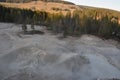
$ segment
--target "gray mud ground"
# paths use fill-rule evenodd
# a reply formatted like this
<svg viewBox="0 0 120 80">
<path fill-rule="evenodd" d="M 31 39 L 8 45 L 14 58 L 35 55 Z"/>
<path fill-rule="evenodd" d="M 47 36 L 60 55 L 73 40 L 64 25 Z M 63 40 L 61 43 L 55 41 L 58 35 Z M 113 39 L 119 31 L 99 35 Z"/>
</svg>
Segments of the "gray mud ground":
<svg viewBox="0 0 120 80">
<path fill-rule="evenodd" d="M 43 27 L 36 26 L 36 29 L 39 30 L 45 31 L 45 35 L 25 35 L 21 33 L 20 25 L 8 24 L 4 23 L 0 23 L 0 80 L 90 80 L 105 79 L 109 79 L 116 78 L 120 79 L 120 50 L 119 45 L 116 41 L 108 40 L 103 40 L 97 37 L 90 35 L 84 35 L 79 38 L 68 37 L 68 38 L 63 39 L 59 39 L 58 36 L 60 35 L 53 35 L 42 28 Z"/>
</svg>

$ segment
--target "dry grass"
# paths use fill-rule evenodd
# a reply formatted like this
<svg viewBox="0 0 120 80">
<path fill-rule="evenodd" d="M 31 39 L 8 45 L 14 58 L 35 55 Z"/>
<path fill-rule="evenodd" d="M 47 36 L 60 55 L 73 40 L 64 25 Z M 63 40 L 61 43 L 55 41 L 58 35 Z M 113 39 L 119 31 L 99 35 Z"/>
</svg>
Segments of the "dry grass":
<svg viewBox="0 0 120 80">
<path fill-rule="evenodd" d="M 65 14 L 69 11 L 71 11 L 71 14 L 74 10 L 78 9 L 76 10 L 81 10 L 81 8 L 79 6 L 71 4 L 58 3 L 54 2 L 50 2 L 36 1 L 31 1 L 33 2 L 25 3 L 12 3 L 0 2 L 0 4 L 5 6 L 8 7 L 18 8 L 25 9 L 30 9 L 35 10 L 44 11 L 52 13 L 56 13 L 63 12 L 61 13 Z M 58 10 L 57 11 L 52 8 L 57 8 Z"/>
</svg>

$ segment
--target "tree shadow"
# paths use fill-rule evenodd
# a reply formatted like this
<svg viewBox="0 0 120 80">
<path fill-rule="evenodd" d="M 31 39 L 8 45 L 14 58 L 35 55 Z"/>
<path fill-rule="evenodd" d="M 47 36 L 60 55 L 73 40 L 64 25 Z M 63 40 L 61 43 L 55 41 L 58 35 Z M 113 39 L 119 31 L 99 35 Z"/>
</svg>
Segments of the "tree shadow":
<svg viewBox="0 0 120 80">
<path fill-rule="evenodd" d="M 43 35 L 45 33 L 43 31 L 37 30 L 32 30 L 24 32 L 25 35 L 31 35 L 38 34 Z"/>
</svg>

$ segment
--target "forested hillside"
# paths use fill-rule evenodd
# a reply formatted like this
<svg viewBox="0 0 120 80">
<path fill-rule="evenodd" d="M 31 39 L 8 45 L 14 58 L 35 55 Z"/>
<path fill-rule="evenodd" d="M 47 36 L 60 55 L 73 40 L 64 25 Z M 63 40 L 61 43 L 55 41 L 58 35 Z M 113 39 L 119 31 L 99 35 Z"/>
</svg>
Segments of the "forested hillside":
<svg viewBox="0 0 120 80">
<path fill-rule="evenodd" d="M 33 1 L 40 1 L 51 2 L 55 2 L 67 4 L 74 4 L 72 3 L 67 1 L 59 0 L 0 0 L 0 2 L 5 2 L 18 3 L 25 3 Z"/>
<path fill-rule="evenodd" d="M 0 0 L 0 2 L 16 2 L 17 3 L 24 2 L 37 1 L 53 1 L 51 2 L 58 1 L 62 1 L 60 0 Z"/>
<path fill-rule="evenodd" d="M 25 28 L 26 23 L 27 24 L 36 25 L 34 24 L 41 25 L 46 25 L 47 28 L 57 34 L 58 33 L 63 33 L 63 37 L 72 36 L 79 36 L 83 34 L 91 34 L 99 36 L 104 38 L 108 38 L 120 39 L 120 26 L 119 22 L 120 18 L 120 12 L 115 11 L 106 9 L 92 8 L 93 9 L 89 8 L 76 9 L 71 13 L 71 11 L 67 11 L 67 13 L 65 16 L 60 10 L 58 14 L 52 13 L 51 13 L 43 11 L 38 11 L 34 10 L 34 11 L 29 9 L 11 8 L 10 7 L 8 8 L 1 5 L 0 8 L 1 13 L 0 16 L 0 21 L 3 22 L 11 22 L 19 24 L 23 24 Z"/>
</svg>

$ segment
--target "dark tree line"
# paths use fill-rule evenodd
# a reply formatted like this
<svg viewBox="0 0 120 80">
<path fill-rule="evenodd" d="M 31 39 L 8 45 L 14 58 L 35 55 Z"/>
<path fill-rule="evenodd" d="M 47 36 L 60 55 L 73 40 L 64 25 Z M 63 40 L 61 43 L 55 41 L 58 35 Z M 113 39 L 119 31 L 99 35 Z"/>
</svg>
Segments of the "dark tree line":
<svg viewBox="0 0 120 80">
<path fill-rule="evenodd" d="M 114 12 L 112 15 L 112 13 L 107 11 L 108 10 L 96 9 L 85 9 L 81 11 L 76 10 L 76 11 L 72 12 L 74 13 L 69 12 L 65 15 L 62 14 L 62 12 L 55 14 L 51 14 L 47 12 L 41 11 L 34 11 L 26 9 L 11 8 L 7 8 L 2 6 L 0 6 L 0 22 L 11 22 L 19 24 L 23 24 L 22 28 L 26 31 L 26 29 L 25 25 L 27 24 L 31 24 L 31 27 L 34 31 L 34 26 L 35 24 L 40 25 L 46 25 L 48 29 L 52 31 L 57 34 L 58 33 L 63 33 L 63 35 L 64 37 L 69 36 L 79 36 L 83 34 L 91 34 L 106 38 L 119 38 L 120 40 L 120 24 L 118 23 L 119 19 L 119 15 L 116 14 L 119 14 Z"/>
<path fill-rule="evenodd" d="M 117 16 L 110 15 L 106 13 L 100 13 L 94 10 L 87 10 L 83 11 L 76 11 L 71 14 L 71 12 L 68 12 L 67 15 L 63 15 L 62 13 L 57 14 L 53 14 L 49 16 L 48 15 L 47 24 L 48 24 L 47 27 L 53 31 L 53 32 L 58 33 L 62 32 L 64 37 L 69 36 L 79 36 L 83 34 L 90 34 L 99 36 L 105 38 L 119 38 L 120 40 L 120 24 L 118 23 L 119 19 Z"/>
<path fill-rule="evenodd" d="M 9 8 L 1 6 L 0 7 L 0 22 L 10 22 L 22 24 L 22 23 L 31 24 L 29 23 L 40 24 L 44 24 L 43 21 L 44 23 L 47 17 L 47 13 L 43 11 L 39 12 L 41 11 L 34 11 L 27 9 L 23 9 L 13 8 Z"/>
</svg>

